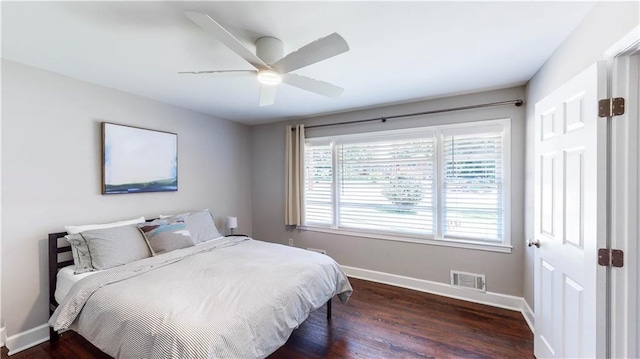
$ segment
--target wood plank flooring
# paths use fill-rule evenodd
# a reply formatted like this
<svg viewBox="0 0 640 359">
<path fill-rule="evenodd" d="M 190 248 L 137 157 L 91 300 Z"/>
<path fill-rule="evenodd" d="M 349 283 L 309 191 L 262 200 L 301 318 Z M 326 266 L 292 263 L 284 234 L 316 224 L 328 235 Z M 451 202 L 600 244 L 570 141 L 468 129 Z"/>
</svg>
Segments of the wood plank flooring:
<svg viewBox="0 0 640 359">
<path fill-rule="evenodd" d="M 333 299 L 333 317 L 327 323 L 325 307 L 315 311 L 291 336 L 284 346 L 271 355 L 268 359 L 327 358 L 528 358 L 533 358 L 533 336 L 520 313 L 357 279 L 350 279 L 354 292 L 347 305 L 342 305 L 337 298 Z M 52 358 L 110 358 L 75 333 L 69 332 L 61 335 L 59 342 L 42 344 L 12 356 L 11 359 Z M 6 348 L 2 347 L 2 358 L 7 357 Z"/>
</svg>

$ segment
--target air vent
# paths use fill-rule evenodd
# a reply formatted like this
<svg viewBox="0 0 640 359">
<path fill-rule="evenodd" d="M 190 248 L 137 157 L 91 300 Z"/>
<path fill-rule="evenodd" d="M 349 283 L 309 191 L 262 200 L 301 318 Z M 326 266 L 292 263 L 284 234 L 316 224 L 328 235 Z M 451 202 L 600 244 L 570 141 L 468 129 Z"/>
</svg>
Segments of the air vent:
<svg viewBox="0 0 640 359">
<path fill-rule="evenodd" d="M 453 286 L 465 288 L 474 290 L 479 291 L 486 292 L 486 288 L 485 275 L 456 271 L 451 270 L 451 285 Z"/>
</svg>

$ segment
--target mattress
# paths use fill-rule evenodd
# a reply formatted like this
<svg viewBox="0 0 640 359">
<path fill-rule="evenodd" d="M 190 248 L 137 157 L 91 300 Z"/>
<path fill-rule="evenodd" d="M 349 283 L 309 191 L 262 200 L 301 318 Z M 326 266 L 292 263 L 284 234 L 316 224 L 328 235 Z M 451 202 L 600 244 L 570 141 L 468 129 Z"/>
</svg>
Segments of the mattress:
<svg viewBox="0 0 640 359">
<path fill-rule="evenodd" d="M 69 292 L 73 285 L 81 279 L 96 273 L 98 272 L 88 272 L 80 274 L 74 274 L 75 265 L 70 265 L 59 270 L 57 274 L 57 279 L 56 290 L 54 294 L 55 300 L 59 303 L 61 303 Z"/>
</svg>

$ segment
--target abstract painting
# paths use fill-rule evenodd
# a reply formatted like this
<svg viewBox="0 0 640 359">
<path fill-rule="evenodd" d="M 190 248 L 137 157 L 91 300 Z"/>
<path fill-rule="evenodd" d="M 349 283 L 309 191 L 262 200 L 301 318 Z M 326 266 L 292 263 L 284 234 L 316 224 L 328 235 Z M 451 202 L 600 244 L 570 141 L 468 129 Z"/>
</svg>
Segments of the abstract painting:
<svg viewBox="0 0 640 359">
<path fill-rule="evenodd" d="M 177 191 L 177 134 L 103 122 L 102 126 L 103 152 L 103 194 L 114 194 L 171 191 Z"/>
</svg>

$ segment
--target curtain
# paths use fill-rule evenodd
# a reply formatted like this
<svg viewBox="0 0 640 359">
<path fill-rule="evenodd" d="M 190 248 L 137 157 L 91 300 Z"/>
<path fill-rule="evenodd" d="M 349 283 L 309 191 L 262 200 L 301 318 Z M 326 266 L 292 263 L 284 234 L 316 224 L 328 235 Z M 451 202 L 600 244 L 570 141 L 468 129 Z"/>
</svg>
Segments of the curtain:
<svg viewBox="0 0 640 359">
<path fill-rule="evenodd" d="M 302 191 L 304 182 L 304 146 L 305 142 L 304 125 L 298 124 L 294 130 L 292 126 L 286 126 L 286 147 L 285 170 L 285 225 L 302 225 L 304 214 L 303 216 L 304 207 L 303 203 L 304 199 Z"/>
</svg>

